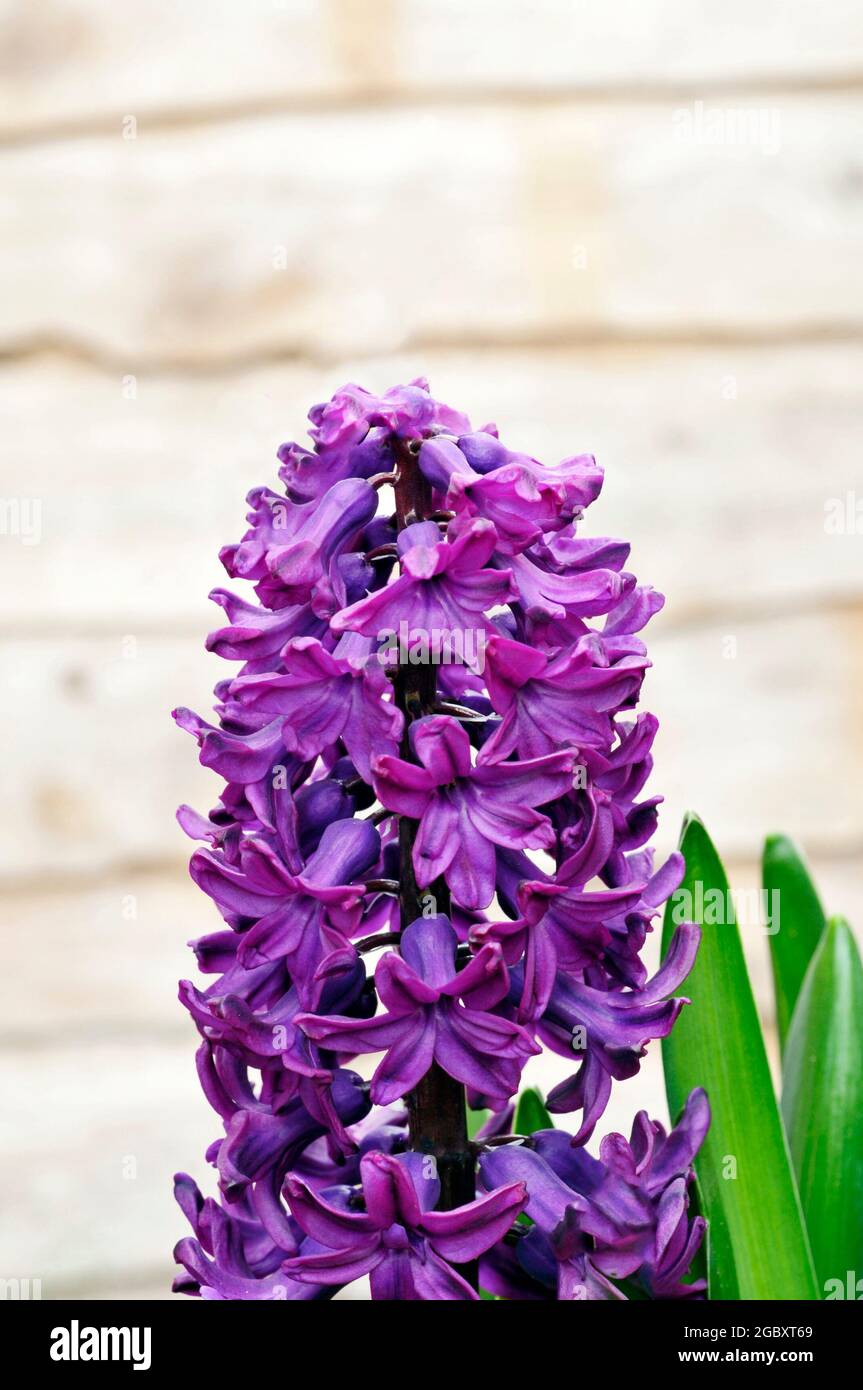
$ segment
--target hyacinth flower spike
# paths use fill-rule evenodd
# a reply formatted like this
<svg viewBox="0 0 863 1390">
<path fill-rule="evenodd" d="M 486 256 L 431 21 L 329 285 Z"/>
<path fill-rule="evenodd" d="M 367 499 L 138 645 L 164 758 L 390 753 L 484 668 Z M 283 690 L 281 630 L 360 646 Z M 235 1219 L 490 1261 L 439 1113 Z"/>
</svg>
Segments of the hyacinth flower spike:
<svg viewBox="0 0 863 1390">
<path fill-rule="evenodd" d="M 174 715 L 224 784 L 209 815 L 181 807 L 180 826 L 198 842 L 189 871 L 222 919 L 192 945 L 205 983 L 182 982 L 180 996 L 201 1037 L 197 1075 L 223 1131 L 206 1152 L 217 1195 L 206 1197 L 182 1174 L 175 1195 L 193 1231 L 178 1242 L 176 1291 L 213 1300 L 321 1300 L 367 1276 L 373 1300 L 476 1301 L 480 1289 L 526 1300 L 629 1297 L 700 1297 L 688 1269 L 703 1230 L 688 1208 L 691 1162 L 708 1122 L 707 1102 L 697 1092 L 671 1136 L 640 1114 L 629 1141 L 608 1135 L 594 1159 L 583 1148 L 603 1114 L 614 1083 L 636 1075 L 646 1043 L 673 1028 L 699 931 L 683 924 L 659 973 L 649 982 L 640 953 L 659 909 L 680 880 L 677 858 L 656 869 L 650 848 L 659 797 L 643 797 L 658 722 L 637 708 L 649 663 L 642 632 L 663 599 L 628 573 L 629 544 L 584 530 L 603 472 L 589 453 L 544 464 L 433 397 L 422 378 L 378 394 L 351 383 L 310 411 L 310 441 L 278 448 L 280 487 L 250 491 L 245 534 L 220 554 L 229 576 L 249 592 L 212 591 L 222 619 L 206 646 L 233 669 L 216 687 L 213 722 L 183 708 Z M 546 1046 L 576 1067 L 547 1098 L 570 1129 L 540 1133 L 525 1146 L 508 1133 L 525 1066 Z M 468 1139 L 467 1104 L 491 1110 L 475 1140 Z"/>
</svg>

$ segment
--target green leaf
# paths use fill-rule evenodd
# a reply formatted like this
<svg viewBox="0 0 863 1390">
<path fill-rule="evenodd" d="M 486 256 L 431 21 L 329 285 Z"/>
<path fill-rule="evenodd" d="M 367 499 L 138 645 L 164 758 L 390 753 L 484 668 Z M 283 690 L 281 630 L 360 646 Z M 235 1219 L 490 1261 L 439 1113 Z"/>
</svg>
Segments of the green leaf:
<svg viewBox="0 0 863 1390">
<path fill-rule="evenodd" d="M 762 859 L 762 883 L 767 896 L 770 948 L 780 1045 L 783 1051 L 795 1004 L 808 966 L 824 930 L 825 917 L 823 908 L 801 853 L 787 836 L 776 835 L 766 838 Z"/>
<path fill-rule="evenodd" d="M 466 1107 L 468 1139 L 472 1140 L 475 1139 L 476 1135 L 490 1117 L 491 1111 L 487 1109 L 473 1110 L 468 1106 Z"/>
<path fill-rule="evenodd" d="M 553 1128 L 553 1122 L 539 1090 L 534 1087 L 528 1087 L 520 1093 L 517 1104 L 513 1128 L 515 1134 L 528 1135 L 540 1130 Z"/>
<path fill-rule="evenodd" d="M 795 1008 L 786 1044 L 782 1108 L 819 1282 L 825 1292 L 828 1281 L 839 1279 L 844 1290 L 848 1270 L 863 1275 L 863 970 L 857 945 L 845 919 L 832 917 L 808 968 Z"/>
<path fill-rule="evenodd" d="M 626 1279 L 619 1278 L 609 1280 L 623 1293 L 628 1301 L 652 1301 L 649 1293 L 633 1279 Z"/>
<path fill-rule="evenodd" d="M 708 1285 L 707 1298 L 710 1298 L 710 1265 L 711 1235 L 709 1221 L 704 1237 L 686 1275 L 681 1280 L 685 1283 L 693 1283 L 699 1280 L 704 1280 Z M 705 1216 L 704 1203 L 698 1179 L 696 1175 L 692 1183 L 689 1196 L 690 1204 L 689 1213 L 691 1218 L 697 1215 Z"/>
<path fill-rule="evenodd" d="M 711 1105 L 712 1123 L 695 1165 L 704 1213 L 710 1224 L 709 1274 L 711 1299 L 769 1300 L 817 1298 L 815 1279 L 794 1178 L 723 866 L 701 821 L 691 814 L 684 821 L 680 845 L 687 864 L 683 883 L 667 904 L 663 929 L 663 954 L 667 949 L 678 921 L 695 920 L 702 924 L 702 940 L 695 964 L 684 989 L 691 1001 L 662 1047 L 670 1113 L 678 1116 L 692 1087 L 704 1086 Z"/>
<path fill-rule="evenodd" d="M 519 1094 L 513 1124 L 513 1133 L 527 1136 L 540 1130 L 554 1128 L 553 1121 L 545 1105 L 541 1092 L 535 1087 L 527 1087 Z M 517 1223 L 529 1227 L 535 1223 L 523 1211 L 517 1218 Z"/>
</svg>

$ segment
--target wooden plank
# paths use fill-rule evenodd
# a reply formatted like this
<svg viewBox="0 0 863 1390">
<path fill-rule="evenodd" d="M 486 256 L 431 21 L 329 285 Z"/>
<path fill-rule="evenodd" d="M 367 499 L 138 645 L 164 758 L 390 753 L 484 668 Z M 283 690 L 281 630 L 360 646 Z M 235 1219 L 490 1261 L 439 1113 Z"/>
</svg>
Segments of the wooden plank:
<svg viewBox="0 0 863 1390">
<path fill-rule="evenodd" d="M 4 717 L 13 719 L 18 732 L 3 761 L 7 787 L 18 788 L 14 832 L 2 851 L 2 874 L 16 878 L 39 873 L 53 879 L 71 869 L 92 877 L 112 867 L 131 874 L 137 866 L 167 858 L 181 863 L 189 843 L 174 822 L 172 813 L 181 800 L 211 806 L 218 780 L 198 766 L 194 742 L 174 727 L 169 712 L 178 702 L 208 707 L 213 666 L 188 642 L 130 639 L 12 643 L 5 647 Z"/>
<path fill-rule="evenodd" d="M 863 747 L 856 721 L 863 615 L 860 607 L 841 612 L 809 613 L 736 625 L 730 615 L 685 632 L 663 631 L 661 619 L 650 650 L 655 664 L 644 690 L 644 707 L 655 711 L 664 723 L 657 745 L 656 791 L 666 794 L 665 832 L 673 840 L 684 810 L 695 804 L 728 856 L 750 857 L 782 812 L 783 829 L 820 849 L 846 850 L 860 845 Z M 123 658 L 121 643 L 113 639 L 8 641 L 1 656 L 9 676 L 0 699 L 0 717 L 17 731 L 4 756 L 5 785 L 15 789 L 15 811 L 4 838 L 0 872 L 8 881 L 76 873 L 91 878 L 110 869 L 130 877 L 138 864 L 182 863 L 189 846 L 172 819 L 175 806 L 185 800 L 204 809 L 214 802 L 219 780 L 197 765 L 195 743 L 173 727 L 167 712 L 181 701 L 205 711 L 217 663 L 185 639 L 141 639 L 132 658 Z M 728 658 L 729 637 L 737 641 L 736 656 Z"/>
<path fill-rule="evenodd" d="M 505 441 L 551 462 L 577 451 L 593 451 L 606 468 L 605 492 L 589 514 L 588 531 L 630 537 L 634 572 L 668 594 L 665 622 L 678 625 L 712 611 L 731 623 L 793 604 L 853 603 L 863 591 L 858 536 L 825 530 L 827 503 L 859 492 L 858 440 L 863 430 L 863 349 L 828 345 L 772 351 L 732 348 L 402 354 L 363 362 L 349 358 L 332 368 L 293 365 L 199 378 L 140 375 L 133 399 L 120 378 L 57 358 L 0 367 L 0 489 L 4 498 L 39 503 L 39 545 L 9 534 L 0 542 L 0 592 L 10 596 L 0 612 L 3 630 L 22 635 L 104 631 L 121 638 L 181 629 L 188 634 L 189 660 L 220 613 L 205 597 L 211 588 L 228 581 L 217 558 L 218 547 L 242 534 L 245 492 L 254 484 L 276 484 L 275 448 L 284 438 L 303 438 L 307 408 L 349 378 L 379 390 L 425 370 L 437 395 L 467 409 L 478 424 L 496 416 Z M 222 668 L 211 661 L 212 681 Z"/>
<path fill-rule="evenodd" d="M 663 813 L 664 834 L 675 839 L 685 810 L 697 810 L 728 858 L 748 859 L 759 851 L 764 835 L 779 828 L 811 845 L 812 852 L 858 848 L 861 841 L 859 783 L 863 745 L 853 712 L 859 680 L 863 611 L 859 608 L 841 613 L 806 614 L 738 625 L 732 618 L 699 626 L 682 634 L 663 634 L 661 619 L 650 651 L 654 664 L 645 686 L 644 703 L 663 723 L 655 745 L 656 768 L 655 789 L 666 797 Z"/>
<path fill-rule="evenodd" d="M 219 1132 L 219 1122 L 200 1094 L 194 1064 L 194 1039 L 190 1028 L 189 1042 L 71 1045 L 58 1037 L 56 1047 L 4 1054 L 4 1103 L 0 1121 L 0 1173 L 4 1187 L 3 1277 L 41 1279 L 43 1299 L 67 1296 L 82 1281 L 134 1286 L 141 1269 L 169 1288 L 173 1267 L 171 1247 L 188 1229 L 171 1196 L 171 1175 L 178 1169 L 191 1170 L 206 1183 L 205 1148 Z"/>
<path fill-rule="evenodd" d="M 223 926 L 214 904 L 194 886 L 181 863 L 175 870 L 156 875 L 127 874 L 103 879 L 91 887 L 67 882 L 52 890 L 37 887 L 6 891 L 7 922 L 16 924 L 4 934 L 4 950 L 9 963 L 6 977 L 15 981 L 14 989 L 4 991 L 0 1048 L 38 1047 L 49 1049 L 60 1038 L 64 1047 L 88 1041 L 107 1045 L 122 1043 L 135 1050 L 148 1040 L 192 1042 L 187 1013 L 177 999 L 177 982 L 183 978 L 201 978 L 187 941 Z"/>
<path fill-rule="evenodd" d="M 187 1016 L 175 996 L 179 978 L 201 978 L 186 942 L 221 925 L 215 908 L 177 865 L 176 870 L 104 881 L 92 887 L 68 881 L 52 891 L 36 887 L 4 891 L 8 920 L 16 924 L 4 943 L 7 978 L 14 978 L 15 988 L 4 995 L 0 1047 L 50 1047 L 52 1038 L 61 1036 L 65 1044 L 125 1042 L 132 1049 L 148 1038 L 167 1042 L 188 1036 Z M 740 894 L 737 913 L 761 1014 L 772 1022 L 773 1005 L 767 942 L 756 890 L 761 886 L 758 861 L 729 861 L 727 867 L 733 889 Z M 842 911 L 863 938 L 863 882 L 853 859 L 835 859 L 821 854 L 811 865 L 830 911 Z M 645 959 L 652 972 L 658 965 L 659 934 L 648 938 Z M 675 828 L 667 814 L 658 841 L 665 850 Z"/>
<path fill-rule="evenodd" d="M 7 352 L 45 341 L 68 342 L 109 358 L 119 376 L 154 363 L 223 363 L 261 354 L 292 353 L 326 357 L 438 343 L 586 340 L 607 336 L 776 335 L 860 331 L 863 285 L 857 271 L 862 216 L 855 173 L 861 106 L 851 97 L 777 97 L 751 106 L 765 131 L 735 133 L 733 106 L 718 108 L 725 143 L 712 144 L 690 108 L 672 100 L 651 104 L 457 107 L 282 116 L 124 140 L 117 135 L 9 149 L 0 155 L 8 211 L 7 252 L 0 267 L 0 347 Z"/>
<path fill-rule="evenodd" d="M 136 23 L 127 9 L 97 0 L 54 0 L 50 10 L 11 0 L 4 6 L 6 59 L 0 83 L 5 131 L 85 119 L 117 119 L 127 113 L 206 111 L 221 105 L 285 103 L 357 97 L 510 90 L 514 93 L 762 80 L 788 82 L 842 78 L 863 64 L 863 34 L 858 7 L 849 0 L 830 0 L 816 9 L 765 0 L 755 9 L 741 0 L 727 0 L 720 17 L 710 0 L 623 0 L 613 8 L 538 0 L 527 7 L 518 0 L 377 0 L 249 0 L 242 6 L 198 0 L 149 0 L 146 24 Z"/>
</svg>

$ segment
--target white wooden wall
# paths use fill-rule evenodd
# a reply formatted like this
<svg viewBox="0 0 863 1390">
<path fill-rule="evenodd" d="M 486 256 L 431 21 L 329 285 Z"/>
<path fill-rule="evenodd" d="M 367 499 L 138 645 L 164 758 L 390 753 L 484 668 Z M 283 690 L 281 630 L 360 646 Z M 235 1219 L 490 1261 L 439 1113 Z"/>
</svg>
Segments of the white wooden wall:
<svg viewBox="0 0 863 1390">
<path fill-rule="evenodd" d="M 593 526 L 633 539 L 633 567 L 669 597 L 655 628 L 645 703 L 663 718 L 654 788 L 667 794 L 661 841 L 671 847 L 685 807 L 701 811 L 741 886 L 754 886 L 762 836 L 780 828 L 801 838 L 832 908 L 862 921 L 863 535 L 824 528 L 831 499 L 863 506 L 863 276 L 863 11 L 851 0 L 725 0 L 532 0 L 40 0 L 3 0 L 0 78 L 0 191 L 6 247 L 0 264 L 1 588 L 4 757 L 2 1048 L 0 1276 L 42 1279 L 43 1296 L 164 1297 L 181 1222 L 169 1199 L 173 1168 L 203 1172 L 202 1150 L 216 1130 L 194 1080 L 194 1033 L 174 999 L 175 980 L 192 969 L 184 942 L 214 925 L 213 910 L 184 874 L 188 847 L 172 819 L 178 801 L 210 806 L 215 787 L 167 713 L 178 702 L 204 709 L 222 664 L 203 653 L 220 543 L 239 537 L 247 487 L 273 479 L 275 446 L 303 431 L 306 408 L 348 378 L 377 389 L 420 373 L 479 423 L 495 417 L 507 442 L 551 458 L 591 449 L 608 470 Z M 610 1123 L 664 1103 L 655 1058 L 621 1093 Z M 765 1017 L 770 1015 L 763 936 L 745 931 Z"/>
</svg>

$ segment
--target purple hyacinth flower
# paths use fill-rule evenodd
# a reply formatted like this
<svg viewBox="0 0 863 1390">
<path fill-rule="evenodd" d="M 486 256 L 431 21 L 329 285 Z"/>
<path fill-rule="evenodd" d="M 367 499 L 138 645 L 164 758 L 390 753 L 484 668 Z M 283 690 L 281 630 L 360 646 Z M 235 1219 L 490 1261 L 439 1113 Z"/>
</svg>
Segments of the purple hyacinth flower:
<svg viewBox="0 0 863 1390">
<path fill-rule="evenodd" d="M 693 966 L 701 932 L 696 924 L 683 924 L 676 929 L 662 965 L 656 975 L 642 989 L 619 991 L 595 988 L 559 971 L 546 1010 L 536 1023 L 539 1037 L 554 1051 L 567 1058 L 580 1053 L 584 1057 L 577 1074 L 554 1088 L 547 1098 L 547 1106 L 554 1114 L 583 1109 L 582 1123 L 572 1142 L 580 1144 L 588 1140 L 607 1103 L 613 1078 L 620 1080 L 636 1075 L 648 1041 L 668 1036 L 687 999 L 667 997 L 684 981 Z M 520 967 L 512 972 L 514 986 L 521 992 Z"/>
<path fill-rule="evenodd" d="M 581 639 L 570 650 L 549 654 L 501 636 L 493 636 L 488 641 L 485 654 L 485 676 L 492 705 L 503 719 L 485 746 L 486 755 L 502 759 L 515 753 L 518 758 L 536 758 L 557 750 L 562 744 L 606 748 L 612 744 L 612 712 L 636 698 L 648 662 L 646 657 L 628 656 L 611 666 L 599 638 L 593 633 Z"/>
<path fill-rule="evenodd" d="M 683 871 L 682 857 L 677 853 L 648 878 L 648 860 L 644 864 L 644 875 L 607 889 L 585 887 L 605 871 L 613 838 L 609 821 L 597 817 L 577 850 L 562 863 L 554 876 L 541 874 L 527 861 L 521 870 L 534 876 L 520 879 L 514 893 L 519 915 L 507 921 L 477 924 L 469 937 L 475 946 L 491 940 L 500 941 L 508 964 L 522 963 L 523 993 L 517 1010 L 520 1021 L 534 1019 L 546 1009 L 559 968 L 574 978 L 590 968 L 592 983 L 597 984 L 603 971 L 612 989 L 622 984 L 641 988 L 647 975 L 632 940 L 641 946 L 656 909 L 678 885 Z M 637 876 L 640 864 L 628 865 Z"/>
<path fill-rule="evenodd" d="M 191 857 L 190 872 L 196 883 L 214 899 L 228 923 L 242 932 L 237 958 L 245 969 L 269 961 L 284 959 L 295 978 L 301 997 L 310 1006 L 315 998 L 315 973 L 328 954 L 341 948 L 360 920 L 365 884 L 357 880 L 376 863 L 380 850 L 380 839 L 374 827 L 364 820 L 344 820 L 326 827 L 318 848 L 300 873 L 292 873 L 266 841 L 252 838 L 241 843 L 237 864 L 229 863 L 219 851 L 199 850 Z"/>
<path fill-rule="evenodd" d="M 522 1182 L 508 1184 L 452 1211 L 433 1211 L 440 1192 L 432 1160 L 418 1153 L 390 1155 L 374 1152 L 366 1154 L 360 1163 L 364 1211 L 348 1207 L 344 1197 L 338 1206 L 315 1193 L 295 1176 L 287 1179 L 286 1193 L 293 1217 L 304 1232 L 326 1250 L 316 1254 L 302 1253 L 285 1261 L 285 1269 L 294 1280 L 318 1285 L 343 1284 L 369 1274 L 373 1298 L 385 1300 L 477 1300 L 478 1294 L 452 1266 L 468 1264 L 502 1238 L 526 1203 L 526 1193 Z"/>
<path fill-rule="evenodd" d="M 501 553 L 512 553 L 522 550 L 540 539 L 544 529 L 559 527 L 563 493 L 562 486 L 546 481 L 541 471 L 515 461 L 505 463 L 486 475 L 475 472 L 460 449 L 450 440 L 439 438 L 425 441 L 420 452 L 419 465 L 424 475 L 433 486 L 444 495 L 444 505 L 466 519 L 480 517 L 494 524 Z"/>
<path fill-rule="evenodd" d="M 536 880 L 523 883 L 518 890 L 523 915 L 515 920 L 481 924 L 471 930 L 471 942 L 480 947 L 491 940 L 500 942 L 506 960 L 512 964 L 524 961 L 521 971 L 522 989 L 517 1015 L 521 1022 L 533 1021 L 546 1010 L 559 968 L 573 974 L 601 961 L 611 938 L 609 920 L 636 907 L 641 897 L 640 886 L 611 890 L 588 890 L 553 881 Z"/>
<path fill-rule="evenodd" d="M 273 660 L 290 640 L 298 637 L 321 636 L 326 632 L 326 620 L 317 616 L 308 604 L 297 605 L 270 612 L 259 605 L 250 603 L 224 589 L 218 588 L 211 591 L 209 598 L 223 609 L 228 619 L 228 624 L 210 634 L 206 643 L 207 649 L 226 659 L 245 662 Z"/>
<path fill-rule="evenodd" d="M 427 435 L 441 431 L 458 433 L 471 427 L 465 415 L 430 397 L 427 380 L 418 378 L 405 386 L 398 386 L 378 397 L 351 383 L 337 391 L 331 401 L 314 406 L 309 413 L 314 450 L 292 442 L 279 447 L 280 475 L 292 500 L 302 502 L 318 497 L 336 482 L 346 478 L 367 478 L 387 472 L 392 467 L 392 448 L 394 440 L 419 440 Z"/>
<path fill-rule="evenodd" d="M 526 552 L 506 557 L 505 562 L 517 587 L 520 604 L 528 618 L 561 619 L 571 616 L 582 618 L 610 613 L 634 584 L 632 576 L 622 575 L 611 569 L 576 570 L 565 574 L 545 568 L 537 558 Z"/>
<path fill-rule="evenodd" d="M 412 856 L 418 886 L 426 887 L 443 874 L 457 902 L 468 910 L 481 910 L 489 905 L 495 892 L 495 845 L 515 849 L 541 849 L 553 846 L 555 836 L 549 818 L 535 808 L 557 798 L 571 787 L 576 754 L 568 750 L 523 762 L 496 763 L 483 748 L 472 767 L 468 734 L 453 718 L 436 715 L 413 722 L 410 730 L 411 748 L 420 765 L 385 755 L 372 761 L 374 788 L 384 808 L 421 821 Z"/>
<path fill-rule="evenodd" d="M 628 1143 L 621 1134 L 610 1134 L 601 1143 L 599 1160 L 572 1146 L 568 1136 L 554 1129 L 533 1134 L 527 1146 L 508 1145 L 487 1151 L 480 1164 L 484 1182 L 491 1188 L 513 1181 L 524 1181 L 529 1193 L 526 1211 L 537 1230 L 518 1251 L 520 1266 L 542 1284 L 551 1269 L 557 1276 L 558 1298 L 602 1298 L 619 1296 L 619 1291 L 607 1281 L 634 1278 L 654 1298 L 698 1297 L 705 1289 L 704 1281 L 683 1282 L 706 1229 L 702 1217 L 688 1218 L 688 1189 L 692 1180 L 691 1165 L 711 1122 L 706 1094 L 698 1089 L 691 1094 L 679 1122 L 669 1135 L 642 1111 L 636 1116 Z"/>
<path fill-rule="evenodd" d="M 508 571 L 484 567 L 496 548 L 497 534 L 490 521 L 470 520 L 456 540 L 442 540 L 436 524 L 420 523 L 407 527 L 399 536 L 401 571 L 397 579 L 336 615 L 331 622 L 333 632 L 355 631 L 369 637 L 398 632 L 403 621 L 412 633 L 450 632 L 460 634 L 494 630 L 484 615 L 489 609 L 514 597 L 516 592 Z"/>
<path fill-rule="evenodd" d="M 306 1301 L 331 1297 L 336 1290 L 295 1281 L 283 1269 L 285 1260 L 299 1253 L 315 1253 L 319 1248 L 305 1237 L 300 1227 L 286 1218 L 280 1240 L 274 1240 L 263 1225 L 250 1199 L 246 1197 L 227 1208 L 203 1196 L 191 1177 L 179 1172 L 174 1179 L 174 1196 L 196 1235 L 179 1240 L 174 1250 L 174 1259 L 185 1268 L 186 1273 L 174 1280 L 174 1291 L 217 1301 L 229 1300 Z"/>
<path fill-rule="evenodd" d="M 592 455 L 579 455 L 566 458 L 556 465 L 545 465 L 525 453 L 509 450 L 500 440 L 492 427 L 462 435 L 456 441 L 459 449 L 475 473 L 487 474 L 508 465 L 516 464 L 535 473 L 538 479 L 561 490 L 563 500 L 556 522 L 551 529 L 567 524 L 598 497 L 603 483 L 603 470 Z"/>
<path fill-rule="evenodd" d="M 298 988 L 291 983 L 282 963 L 268 964 L 248 972 L 235 964 L 237 936 L 227 933 L 235 945 L 225 961 L 218 961 L 225 971 L 206 992 L 200 992 L 188 981 L 180 982 L 180 996 L 206 1042 L 206 1051 L 200 1059 L 202 1085 L 218 1112 L 229 1119 L 236 1107 L 246 1103 L 249 1093 L 242 1067 L 255 1066 L 273 1082 L 279 1106 L 298 1094 L 308 1109 L 317 1115 L 330 1108 L 333 1075 L 331 1066 L 296 1023 L 304 1008 Z M 355 957 L 351 966 L 320 981 L 315 992 L 320 1010 L 368 1016 L 374 1007 L 362 963 Z M 214 953 L 218 936 L 196 944 L 205 946 L 207 953 Z"/>
<path fill-rule="evenodd" d="M 525 1060 L 540 1051 L 522 1026 L 489 1011 L 503 1000 L 510 984 L 500 948 L 494 944 L 485 945 L 460 972 L 456 971 L 457 937 L 447 917 L 440 915 L 416 920 L 401 935 L 398 954 L 391 952 L 380 959 L 375 975 L 376 990 L 387 1011 L 367 1020 L 306 1014 L 297 1020 L 308 1036 L 325 1049 L 347 1057 L 370 1052 L 386 1052 L 372 1079 L 371 1092 L 374 1103 L 386 1105 L 413 1089 L 436 1061 L 451 1077 L 487 1095 L 499 1109 L 516 1090 Z"/>
<path fill-rule="evenodd" d="M 369 781 L 371 756 L 397 750 L 403 722 L 402 713 L 383 697 L 391 688 L 380 665 L 361 658 L 358 662 L 328 652 L 315 637 L 301 637 L 288 642 L 281 655 L 286 672 L 241 676 L 231 684 L 230 699 L 241 710 L 263 718 L 268 725 L 276 715 L 285 718 L 281 730 L 284 746 L 303 760 L 310 760 L 342 738 L 360 776 Z"/>
<path fill-rule="evenodd" d="M 224 548 L 221 557 L 229 576 L 257 581 L 259 596 L 276 600 L 271 606 L 280 608 L 308 602 L 314 587 L 330 574 L 331 567 L 340 554 L 350 549 L 352 540 L 374 516 L 377 508 L 377 494 L 366 480 L 349 478 L 337 482 L 320 498 L 302 505 L 293 504 L 264 488 L 250 494 L 249 530 L 238 545 Z"/>
<path fill-rule="evenodd" d="M 235 1110 L 226 1123 L 224 1139 L 218 1143 L 215 1156 L 222 1192 L 229 1201 L 250 1184 L 281 1175 L 309 1145 L 322 1134 L 333 1133 L 330 1121 L 337 1120 L 340 1140 L 348 1148 L 351 1141 L 345 1137 L 346 1128 L 368 1113 L 369 1103 L 366 1087 L 354 1073 L 339 1069 L 334 1075 L 329 1093 L 330 1106 L 309 1108 L 299 1096 L 276 1110 L 250 1096 L 245 1105 Z"/>
<path fill-rule="evenodd" d="M 318 450 L 349 446 L 364 438 L 370 427 L 384 427 L 392 439 L 420 439 L 430 431 L 460 432 L 470 427 L 466 415 L 430 397 L 427 379 L 420 377 L 403 386 L 396 386 L 378 396 L 353 383 L 341 387 L 328 402 L 312 407 L 308 415 L 313 427 L 310 434 Z"/>
<path fill-rule="evenodd" d="M 215 771 L 230 783 L 246 784 L 255 782 L 264 777 L 285 752 L 281 719 L 274 720 L 260 728 L 242 733 L 210 725 L 191 710 L 181 707 L 173 711 L 173 716 L 179 727 L 192 734 L 197 740 L 200 750 L 200 762 Z"/>
</svg>

